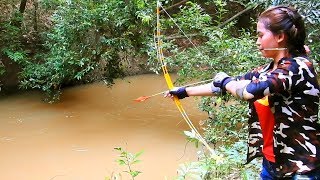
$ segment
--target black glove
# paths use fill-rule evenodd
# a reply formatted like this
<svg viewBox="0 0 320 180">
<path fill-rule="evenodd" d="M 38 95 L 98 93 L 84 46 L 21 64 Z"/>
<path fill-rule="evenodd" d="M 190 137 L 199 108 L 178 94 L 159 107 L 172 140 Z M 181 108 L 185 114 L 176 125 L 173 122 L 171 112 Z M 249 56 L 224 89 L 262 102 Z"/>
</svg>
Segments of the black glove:
<svg viewBox="0 0 320 180">
<path fill-rule="evenodd" d="M 218 95 L 222 93 L 222 91 L 220 87 L 216 87 L 214 84 L 214 82 L 212 82 L 211 86 L 211 90 L 213 94 Z"/>
<path fill-rule="evenodd" d="M 168 92 L 172 95 L 174 95 L 178 97 L 178 99 L 182 99 L 186 97 L 190 97 L 189 96 L 186 91 L 186 87 L 176 87 L 172 89 Z"/>
<path fill-rule="evenodd" d="M 213 81 L 213 85 L 217 87 L 221 88 L 222 91 L 226 91 L 225 87 L 227 83 L 228 83 L 233 80 L 230 76 L 223 72 L 220 72 L 216 74 Z"/>
</svg>

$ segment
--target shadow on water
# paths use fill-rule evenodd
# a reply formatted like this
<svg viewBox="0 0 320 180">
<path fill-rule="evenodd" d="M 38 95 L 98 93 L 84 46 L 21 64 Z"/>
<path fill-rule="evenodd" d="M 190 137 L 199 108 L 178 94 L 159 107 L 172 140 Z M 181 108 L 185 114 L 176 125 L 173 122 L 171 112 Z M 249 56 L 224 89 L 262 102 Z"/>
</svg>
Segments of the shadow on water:
<svg viewBox="0 0 320 180">
<path fill-rule="evenodd" d="M 108 88 L 103 82 L 65 89 L 60 102 L 54 104 L 43 103 L 39 94 L 31 92 L 0 98 L 0 153 L 1 157 L 0 166 L 0 179 L 15 180 L 96 180 L 108 177 L 115 173 L 122 173 L 122 179 L 129 179 L 123 172 L 126 168 L 118 165 L 115 161 L 118 155 L 113 147 L 123 147 L 134 154 L 142 150 L 145 152 L 138 158 L 142 161 L 133 168 L 143 172 L 135 179 L 155 179 L 174 179 L 179 164 L 190 161 L 196 160 L 196 149 L 190 143 L 185 151 L 186 139 L 182 132 L 189 129 L 171 99 L 164 99 L 161 95 L 151 98 L 144 102 L 137 103 L 132 100 L 138 97 L 157 93 L 166 89 L 166 84 L 161 76 L 153 75 L 143 75 L 124 78 L 126 79 L 117 80 L 112 88 Z M 195 99 L 190 98 L 182 101 L 185 108 L 197 128 L 199 120 L 205 119 L 205 114 L 198 110 Z"/>
</svg>

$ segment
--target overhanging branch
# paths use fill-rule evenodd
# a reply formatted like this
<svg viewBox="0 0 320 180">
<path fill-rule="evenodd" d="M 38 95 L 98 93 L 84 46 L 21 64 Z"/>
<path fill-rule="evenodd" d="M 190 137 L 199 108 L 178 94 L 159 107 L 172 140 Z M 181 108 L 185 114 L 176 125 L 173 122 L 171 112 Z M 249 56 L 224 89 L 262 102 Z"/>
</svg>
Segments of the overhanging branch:
<svg viewBox="0 0 320 180">
<path fill-rule="evenodd" d="M 229 23 L 236 18 L 240 16 L 246 12 L 250 10 L 256 6 L 253 5 L 251 6 L 250 6 L 236 14 L 221 24 L 217 26 L 217 28 L 221 28 Z M 182 36 L 184 35 L 175 36 L 171 36 L 166 38 L 167 40 L 176 39 L 186 38 L 189 37 L 202 36 L 204 35 L 202 35 L 198 33 L 199 34 L 190 34 L 186 36 L 188 37 Z M 182 3 L 181 1 L 180 3 Z"/>
<path fill-rule="evenodd" d="M 236 14 L 221 24 L 217 26 L 219 27 L 217 28 L 220 28 L 224 26 L 236 18 L 240 16 L 246 12 L 250 10 L 254 7 L 256 6 L 250 6 L 245 9 Z"/>
</svg>

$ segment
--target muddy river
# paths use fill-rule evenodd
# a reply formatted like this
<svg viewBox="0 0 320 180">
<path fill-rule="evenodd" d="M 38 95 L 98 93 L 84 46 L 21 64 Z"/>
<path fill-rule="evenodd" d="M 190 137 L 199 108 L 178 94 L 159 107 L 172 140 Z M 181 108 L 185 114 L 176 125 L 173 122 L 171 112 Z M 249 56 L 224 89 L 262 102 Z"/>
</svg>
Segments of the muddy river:
<svg viewBox="0 0 320 180">
<path fill-rule="evenodd" d="M 102 180 L 113 175 L 121 174 L 121 179 L 130 179 L 128 175 L 123 171 L 127 170 L 125 166 L 120 166 L 116 161 L 119 154 L 114 148 L 121 147 L 132 153 L 144 152 L 139 158 L 141 162 L 132 166 L 134 170 L 143 172 L 135 178 L 139 180 L 157 180 L 172 179 L 176 177 L 179 164 L 196 160 L 196 149 L 193 144 L 186 144 L 186 138 L 183 134 L 183 130 L 189 130 L 188 126 L 184 121 L 176 107 L 170 99 L 166 99 L 159 95 L 139 103 L 132 100 L 144 95 L 149 95 L 166 90 L 166 85 L 162 76 L 152 75 L 140 75 L 117 80 L 112 88 L 108 88 L 104 82 L 97 83 L 64 89 L 60 102 L 53 104 L 49 104 L 42 101 L 42 96 L 37 92 L 29 92 L 0 98 L 0 154 L 1 158 L 0 165 L 0 180 Z M 195 99 L 189 98 L 181 101 L 190 118 L 199 129 L 199 120 L 205 119 L 206 115 L 197 109 L 197 103 Z"/>
</svg>

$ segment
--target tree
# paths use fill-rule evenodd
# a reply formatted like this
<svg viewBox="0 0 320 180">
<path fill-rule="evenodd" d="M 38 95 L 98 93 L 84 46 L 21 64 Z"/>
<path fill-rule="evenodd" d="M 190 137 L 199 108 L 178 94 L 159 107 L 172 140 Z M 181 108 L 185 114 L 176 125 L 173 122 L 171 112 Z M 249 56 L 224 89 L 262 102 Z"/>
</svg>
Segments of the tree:
<svg viewBox="0 0 320 180">
<path fill-rule="evenodd" d="M 106 1 L 77 0 L 73 1 L 61 1 L 53 5 L 46 1 L 42 2 L 43 7 L 54 7 L 55 11 L 52 17 L 53 26 L 50 31 L 46 33 L 46 47 L 49 51 L 42 55 L 39 60 L 27 63 L 23 68 L 21 75 L 21 87 L 28 89 L 32 88 L 36 89 L 40 89 L 55 97 L 64 85 L 85 82 L 89 82 L 102 78 L 112 83 L 113 79 L 122 75 L 121 63 L 123 58 L 138 55 L 142 52 L 144 43 L 148 37 L 152 36 L 152 26 L 150 26 L 152 8 L 144 1 L 139 0 L 129 1 L 124 1 L 112 0 Z M 91 77 L 87 78 L 93 71 L 96 79 Z M 95 75 L 102 74 L 99 78 Z"/>
</svg>

